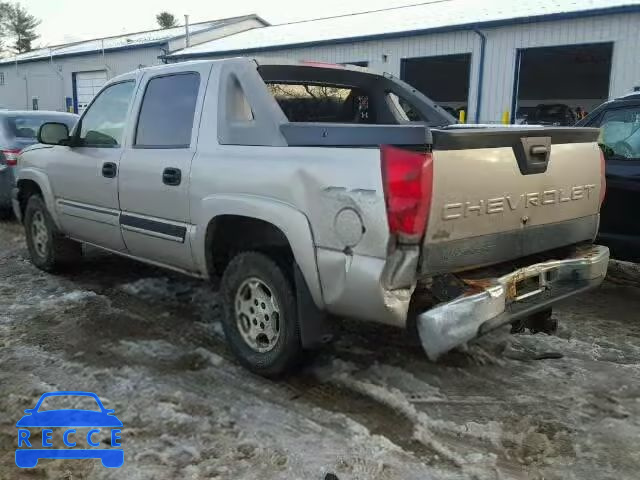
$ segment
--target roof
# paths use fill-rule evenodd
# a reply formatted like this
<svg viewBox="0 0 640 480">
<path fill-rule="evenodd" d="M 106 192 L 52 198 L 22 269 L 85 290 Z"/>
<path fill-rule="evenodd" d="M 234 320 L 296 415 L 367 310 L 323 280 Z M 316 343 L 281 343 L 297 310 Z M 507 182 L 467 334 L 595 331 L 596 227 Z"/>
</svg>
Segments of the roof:
<svg viewBox="0 0 640 480">
<path fill-rule="evenodd" d="M 57 111 L 37 110 L 8 110 L 0 110 L 0 116 L 7 117 L 5 116 L 36 117 L 73 117 L 77 119 L 78 115 L 71 113 Z"/>
<path fill-rule="evenodd" d="M 529 0 L 525 1 L 503 0 L 432 0 L 424 3 L 333 17 L 275 25 L 245 31 L 174 52 L 167 57 L 172 58 L 195 57 L 216 54 L 238 54 L 287 48 L 351 42 L 389 37 L 397 37 L 429 32 L 445 31 L 467 28 L 496 26 L 547 19 L 571 18 L 601 14 L 640 12 L 640 0 Z"/>
<path fill-rule="evenodd" d="M 173 28 L 152 30 L 90 40 L 55 46 L 40 48 L 29 52 L 0 59 L 0 64 L 15 63 L 20 63 L 60 57 L 88 54 L 97 52 L 110 51 L 153 46 L 167 43 L 168 41 L 185 37 L 185 26 L 179 26 Z M 248 19 L 257 19 L 265 25 L 269 24 L 256 15 L 247 15 L 242 16 L 196 23 L 189 25 L 190 35 L 219 28 Z"/>
</svg>

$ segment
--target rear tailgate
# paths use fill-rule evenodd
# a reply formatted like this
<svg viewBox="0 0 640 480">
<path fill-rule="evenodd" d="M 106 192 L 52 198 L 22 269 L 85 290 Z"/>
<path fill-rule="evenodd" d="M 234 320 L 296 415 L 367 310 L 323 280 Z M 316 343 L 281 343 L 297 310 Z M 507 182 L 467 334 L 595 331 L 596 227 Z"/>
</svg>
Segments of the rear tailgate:
<svg viewBox="0 0 640 480">
<path fill-rule="evenodd" d="M 463 270 L 497 263 L 593 239 L 597 231 L 602 188 L 601 153 L 597 144 L 598 130 L 582 128 L 457 128 L 432 131 L 434 168 L 433 195 L 420 272 L 430 274 Z"/>
</svg>

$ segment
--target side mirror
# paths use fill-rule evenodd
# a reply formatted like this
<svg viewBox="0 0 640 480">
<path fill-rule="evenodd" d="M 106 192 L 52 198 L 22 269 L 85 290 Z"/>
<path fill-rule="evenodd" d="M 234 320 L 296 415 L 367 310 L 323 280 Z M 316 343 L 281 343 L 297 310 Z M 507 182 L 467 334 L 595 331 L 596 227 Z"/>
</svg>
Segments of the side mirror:
<svg viewBox="0 0 640 480">
<path fill-rule="evenodd" d="M 66 124 L 54 122 L 47 122 L 40 127 L 38 132 L 37 139 L 39 143 L 50 145 L 59 145 L 68 144 L 69 138 L 69 130 Z"/>
<path fill-rule="evenodd" d="M 24 413 L 30 414 L 34 413 L 35 409 L 26 409 L 25 408 Z"/>
</svg>

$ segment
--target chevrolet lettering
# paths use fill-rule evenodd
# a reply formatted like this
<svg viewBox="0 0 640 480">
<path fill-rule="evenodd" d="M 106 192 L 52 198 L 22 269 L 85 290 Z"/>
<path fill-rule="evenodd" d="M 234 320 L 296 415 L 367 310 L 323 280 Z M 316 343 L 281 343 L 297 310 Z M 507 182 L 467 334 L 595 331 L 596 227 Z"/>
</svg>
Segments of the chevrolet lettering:
<svg viewBox="0 0 640 480">
<path fill-rule="evenodd" d="M 525 193 L 517 196 L 508 195 L 484 200 L 450 203 L 446 204 L 443 208 L 442 216 L 443 220 L 453 220 L 474 215 L 495 214 L 502 213 L 506 210 L 515 211 L 519 209 L 525 209 L 560 204 L 574 201 L 587 200 L 593 195 L 598 186 L 594 184 L 574 186 L 570 188 L 547 190 L 540 192 Z"/>
</svg>

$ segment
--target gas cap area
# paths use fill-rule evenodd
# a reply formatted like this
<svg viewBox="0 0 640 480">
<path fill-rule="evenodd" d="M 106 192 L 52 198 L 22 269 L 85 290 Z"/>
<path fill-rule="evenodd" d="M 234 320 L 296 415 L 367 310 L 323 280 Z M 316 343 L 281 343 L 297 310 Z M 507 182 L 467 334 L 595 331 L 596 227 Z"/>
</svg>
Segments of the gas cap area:
<svg viewBox="0 0 640 480">
<path fill-rule="evenodd" d="M 343 243 L 345 247 L 355 247 L 361 240 L 365 230 L 364 224 L 360 215 L 355 209 L 347 207 L 339 211 L 336 215 L 334 221 L 334 229 L 339 240 Z"/>
</svg>

